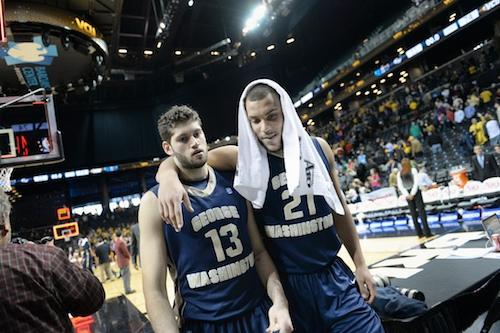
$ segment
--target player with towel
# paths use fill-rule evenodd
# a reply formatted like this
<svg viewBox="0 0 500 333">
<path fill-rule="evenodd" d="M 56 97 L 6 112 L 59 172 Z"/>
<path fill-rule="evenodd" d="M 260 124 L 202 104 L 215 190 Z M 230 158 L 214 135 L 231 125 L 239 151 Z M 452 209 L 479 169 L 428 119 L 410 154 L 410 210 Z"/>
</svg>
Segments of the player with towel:
<svg viewBox="0 0 500 333">
<path fill-rule="evenodd" d="M 372 302 L 375 296 L 375 286 L 364 259 L 355 227 L 340 189 L 335 169 L 333 154 L 327 142 L 319 138 L 311 138 L 303 128 L 290 97 L 281 86 L 270 80 L 261 79 L 251 82 L 245 89 L 240 99 L 238 121 L 239 147 L 227 146 L 211 150 L 207 162 L 216 169 L 226 170 L 237 168 L 234 186 L 255 208 L 256 220 L 264 236 L 265 244 L 279 272 L 289 303 L 295 332 L 383 332 L 380 320 L 365 301 Z M 187 195 L 178 179 L 175 164 L 167 159 L 160 168 L 158 178 L 161 184 L 169 184 L 160 188 L 161 212 L 178 231 L 182 227 L 181 200 L 189 210 L 191 206 Z M 356 266 L 356 277 L 337 255 L 343 242 Z M 356 281 L 361 294 L 356 288 Z"/>
</svg>

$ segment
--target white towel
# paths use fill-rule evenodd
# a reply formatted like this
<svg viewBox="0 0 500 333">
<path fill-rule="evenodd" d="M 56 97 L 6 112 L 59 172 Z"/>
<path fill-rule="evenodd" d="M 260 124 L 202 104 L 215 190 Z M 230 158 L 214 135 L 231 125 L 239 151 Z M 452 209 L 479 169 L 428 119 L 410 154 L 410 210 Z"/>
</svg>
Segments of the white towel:
<svg viewBox="0 0 500 333">
<path fill-rule="evenodd" d="M 239 105 L 238 124 L 239 148 L 237 170 L 234 182 L 234 187 L 243 197 L 252 202 L 253 207 L 262 208 L 265 200 L 269 177 L 269 168 L 266 149 L 259 142 L 252 130 L 245 111 L 244 101 L 248 91 L 251 87 L 259 83 L 268 85 L 274 89 L 280 96 L 282 110 L 284 114 L 284 122 L 282 134 L 287 186 L 290 194 L 296 196 L 311 194 L 323 196 L 329 205 L 337 214 L 344 215 L 344 210 L 338 195 L 334 187 L 327 169 L 313 143 L 311 138 L 305 130 L 289 96 L 283 88 L 275 82 L 267 79 L 260 79 L 252 82 L 246 87 L 240 99 Z"/>
</svg>

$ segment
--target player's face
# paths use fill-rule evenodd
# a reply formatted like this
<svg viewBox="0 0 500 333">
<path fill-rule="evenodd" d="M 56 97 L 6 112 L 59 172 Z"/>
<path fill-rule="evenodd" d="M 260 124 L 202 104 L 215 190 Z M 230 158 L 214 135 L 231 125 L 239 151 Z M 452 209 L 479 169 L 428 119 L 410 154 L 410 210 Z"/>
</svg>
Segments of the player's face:
<svg viewBox="0 0 500 333">
<path fill-rule="evenodd" d="M 251 127 L 254 133 L 263 146 L 270 152 L 277 152 L 282 150 L 282 132 L 284 120 L 280 100 L 269 93 L 265 98 L 255 101 L 246 101 L 245 107 Z"/>
<path fill-rule="evenodd" d="M 170 143 L 164 142 L 164 149 L 168 155 L 174 156 L 183 168 L 188 169 L 194 169 L 202 167 L 207 161 L 207 154 L 208 150 L 205 136 L 200 123 L 197 121 L 192 121 L 183 124 L 179 124 L 174 130 L 171 138 Z"/>
</svg>

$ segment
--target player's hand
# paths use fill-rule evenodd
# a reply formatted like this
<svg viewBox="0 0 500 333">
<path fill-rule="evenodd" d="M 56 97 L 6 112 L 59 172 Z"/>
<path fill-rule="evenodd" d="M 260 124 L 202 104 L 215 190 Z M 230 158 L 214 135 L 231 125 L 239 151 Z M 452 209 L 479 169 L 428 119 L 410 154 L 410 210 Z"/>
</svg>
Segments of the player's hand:
<svg viewBox="0 0 500 333">
<path fill-rule="evenodd" d="M 361 294 L 366 301 L 370 304 L 374 301 L 376 293 L 376 289 L 375 282 L 371 274 L 366 266 L 357 268 L 355 274 L 357 283 Z"/>
<path fill-rule="evenodd" d="M 183 203 L 187 209 L 191 212 L 193 211 L 188 194 L 187 193 L 179 179 L 175 177 L 173 178 L 160 180 L 160 185 L 158 195 L 158 202 L 160 214 L 162 218 L 166 223 L 171 225 L 176 231 L 180 231 L 183 225 L 183 218 L 181 204 Z"/>
<path fill-rule="evenodd" d="M 294 329 L 292 324 L 291 319 L 287 305 L 283 304 L 273 304 L 269 310 L 268 314 L 269 316 L 269 321 L 270 325 L 266 330 L 267 333 L 279 332 L 280 333 L 288 333 L 293 332 Z"/>
</svg>

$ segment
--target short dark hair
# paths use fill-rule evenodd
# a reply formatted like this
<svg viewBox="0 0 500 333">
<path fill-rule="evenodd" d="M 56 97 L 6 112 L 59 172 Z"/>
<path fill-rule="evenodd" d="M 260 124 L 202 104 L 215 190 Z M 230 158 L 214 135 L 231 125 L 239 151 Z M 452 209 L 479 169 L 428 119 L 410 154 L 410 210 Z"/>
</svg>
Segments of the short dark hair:
<svg viewBox="0 0 500 333">
<path fill-rule="evenodd" d="M 275 100 L 280 101 L 280 97 L 276 90 L 267 84 L 260 83 L 253 86 L 247 91 L 247 95 L 245 97 L 244 102 L 249 101 L 258 101 L 264 99 L 267 95 L 271 94 Z"/>
<path fill-rule="evenodd" d="M 115 236 L 117 237 L 121 237 L 122 234 L 121 229 L 120 231 L 119 229 L 115 231 Z"/>
<path fill-rule="evenodd" d="M 161 115 L 157 123 L 159 135 L 163 141 L 169 142 L 171 138 L 173 133 L 173 129 L 180 124 L 186 123 L 192 121 L 197 121 L 201 124 L 201 120 L 198 113 L 193 109 L 186 105 L 176 105 L 171 107 L 168 111 Z"/>
</svg>

